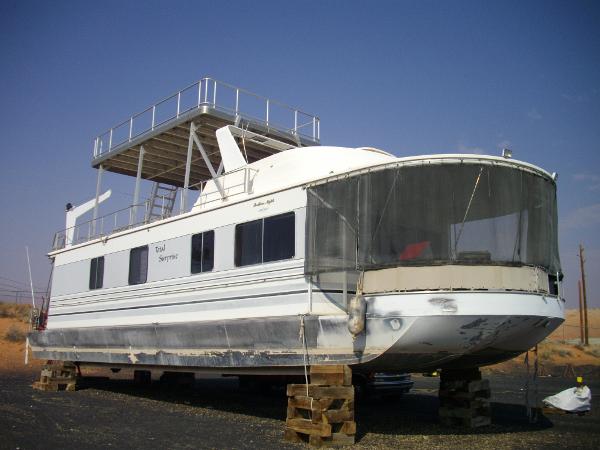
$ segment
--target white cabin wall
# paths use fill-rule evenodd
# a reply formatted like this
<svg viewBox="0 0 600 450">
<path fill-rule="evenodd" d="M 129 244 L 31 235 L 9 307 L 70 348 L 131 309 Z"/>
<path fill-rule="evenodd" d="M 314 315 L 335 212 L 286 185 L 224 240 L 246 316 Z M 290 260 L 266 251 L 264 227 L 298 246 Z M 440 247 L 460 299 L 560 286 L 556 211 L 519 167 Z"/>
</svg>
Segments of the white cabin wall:
<svg viewBox="0 0 600 450">
<path fill-rule="evenodd" d="M 306 219 L 306 208 L 302 208 L 295 211 L 295 258 L 300 259 L 305 259 L 305 249 Z"/>
<path fill-rule="evenodd" d="M 229 270 L 234 268 L 234 252 L 233 245 L 235 238 L 235 225 L 226 225 L 215 230 L 215 243 L 214 266 L 214 271 L 222 271 Z"/>
<path fill-rule="evenodd" d="M 147 282 L 163 280 L 181 277 L 187 275 L 191 275 L 191 235 L 150 243 L 148 246 L 148 275 Z"/>
<path fill-rule="evenodd" d="M 90 268 L 90 260 L 82 260 L 58 267 L 53 268 L 52 280 L 51 297 L 72 294 L 89 290 Z"/>
<path fill-rule="evenodd" d="M 171 321 L 210 320 L 252 316 L 302 314 L 308 311 L 307 283 L 304 273 L 306 202 L 306 191 L 302 189 L 278 193 L 227 207 L 187 216 L 174 222 L 139 228 L 101 242 L 79 246 L 57 254 L 48 328 L 122 325 Z M 234 266 L 235 224 L 289 212 L 295 212 L 295 257 L 291 260 L 240 267 Z M 214 271 L 191 275 L 191 235 L 210 230 L 215 231 Z M 128 284 L 130 249 L 148 244 L 148 277 L 146 283 L 132 286 Z M 89 291 L 90 258 L 98 256 L 105 257 L 103 288 Z M 324 313 L 338 313 L 337 308 L 322 295 L 316 294 L 312 306 Z M 186 233 L 172 238 L 168 235 Z"/>
<path fill-rule="evenodd" d="M 109 254 L 105 256 L 104 271 L 104 280 L 103 287 L 104 289 L 118 287 L 128 285 L 129 269 L 129 258 L 130 250 L 124 250 L 115 253 Z"/>
</svg>

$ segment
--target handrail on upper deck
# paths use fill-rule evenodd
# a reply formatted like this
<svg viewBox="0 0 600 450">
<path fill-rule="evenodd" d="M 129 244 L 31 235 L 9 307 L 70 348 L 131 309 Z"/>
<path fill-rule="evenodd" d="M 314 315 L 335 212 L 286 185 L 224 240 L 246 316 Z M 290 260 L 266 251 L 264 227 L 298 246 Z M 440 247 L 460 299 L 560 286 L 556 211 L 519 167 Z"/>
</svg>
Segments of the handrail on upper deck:
<svg viewBox="0 0 600 450">
<path fill-rule="evenodd" d="M 191 111 L 206 106 L 264 124 L 268 128 L 272 128 L 296 136 L 301 136 L 318 143 L 320 139 L 320 119 L 316 116 L 285 104 L 220 81 L 206 77 L 161 100 L 142 111 L 133 115 L 95 138 L 94 142 L 93 157 L 97 158 L 128 142 L 145 134 L 153 132 L 156 128 Z M 252 99 L 258 100 L 259 104 L 252 105 Z"/>
</svg>

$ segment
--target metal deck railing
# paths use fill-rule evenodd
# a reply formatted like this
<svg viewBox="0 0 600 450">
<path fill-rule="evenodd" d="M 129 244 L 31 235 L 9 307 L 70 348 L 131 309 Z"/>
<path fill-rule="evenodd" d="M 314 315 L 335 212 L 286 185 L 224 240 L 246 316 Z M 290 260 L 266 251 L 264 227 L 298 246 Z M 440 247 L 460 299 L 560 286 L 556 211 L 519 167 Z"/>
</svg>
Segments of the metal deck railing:
<svg viewBox="0 0 600 450">
<path fill-rule="evenodd" d="M 183 115 L 205 107 L 224 112 L 243 119 L 259 123 L 265 127 L 295 136 L 303 137 L 317 143 L 320 139 L 320 119 L 316 116 L 232 85 L 209 78 L 203 78 L 170 96 L 156 103 L 106 131 L 95 138 L 94 142 L 93 157 L 97 158 L 125 144 L 146 134 L 150 135 L 158 127 L 171 121 L 175 122 Z"/>
<path fill-rule="evenodd" d="M 151 217 L 147 214 L 150 207 L 150 200 L 115 211 L 103 216 L 78 224 L 73 227 L 59 231 L 54 234 L 51 251 L 59 250 L 67 246 L 80 244 L 95 239 L 106 237 L 122 231 L 139 227 L 152 222 L 183 214 L 190 211 L 169 212 L 164 208 L 165 199 L 163 196 L 163 208 L 160 217 Z M 218 182 L 225 197 L 229 198 L 240 194 L 252 192 L 252 180 L 258 170 L 248 167 L 243 167 L 210 180 L 205 180 L 190 187 L 199 189 L 195 192 L 200 192 L 200 204 L 204 205 L 217 201 L 222 198 L 218 190 L 205 192 L 206 183 L 214 179 L 215 187 Z"/>
</svg>

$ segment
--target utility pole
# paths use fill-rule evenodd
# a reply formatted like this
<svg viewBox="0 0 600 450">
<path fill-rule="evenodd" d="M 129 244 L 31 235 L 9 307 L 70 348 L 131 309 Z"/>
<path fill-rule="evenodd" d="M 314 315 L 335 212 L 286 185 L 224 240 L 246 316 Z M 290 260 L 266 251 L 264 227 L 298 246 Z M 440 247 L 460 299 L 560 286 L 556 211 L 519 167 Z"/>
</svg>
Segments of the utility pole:
<svg viewBox="0 0 600 450">
<path fill-rule="evenodd" d="M 582 287 L 581 280 L 578 280 L 577 283 L 578 290 L 579 308 L 579 315 L 580 335 L 580 339 L 582 346 L 585 342 L 584 319 L 584 314 L 583 310 L 584 310 L 583 302 Z"/>
<path fill-rule="evenodd" d="M 579 246 L 579 252 L 581 275 L 581 280 L 582 296 L 583 304 L 584 326 L 584 345 L 589 347 L 589 334 L 588 321 L 587 309 L 586 288 L 584 262 L 585 264 L 584 255 L 584 249 L 581 243 Z"/>
<path fill-rule="evenodd" d="M 578 280 L 578 288 L 579 310 L 579 319 L 580 329 L 580 340 L 582 345 L 584 344 L 585 338 L 584 333 L 583 312 L 583 304 L 582 293 L 581 280 Z"/>
</svg>

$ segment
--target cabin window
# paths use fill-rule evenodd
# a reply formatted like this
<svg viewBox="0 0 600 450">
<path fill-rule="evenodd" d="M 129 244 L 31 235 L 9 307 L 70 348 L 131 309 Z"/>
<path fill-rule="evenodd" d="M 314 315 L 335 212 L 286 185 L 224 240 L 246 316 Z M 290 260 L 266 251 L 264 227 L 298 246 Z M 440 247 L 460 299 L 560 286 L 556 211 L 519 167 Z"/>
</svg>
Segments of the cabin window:
<svg viewBox="0 0 600 450">
<path fill-rule="evenodd" d="M 144 246 L 140 247 L 134 248 L 130 250 L 129 276 L 129 284 L 132 285 L 145 283 L 147 281 L 148 261 L 148 246 Z"/>
<path fill-rule="evenodd" d="M 293 257 L 295 253 L 295 214 L 292 212 L 236 225 L 235 236 L 235 266 L 242 266 L 280 260 L 289 259 Z"/>
<path fill-rule="evenodd" d="M 89 290 L 98 289 L 103 288 L 104 261 L 104 257 L 102 255 L 101 257 L 93 258 L 91 260 L 90 267 Z"/>
<path fill-rule="evenodd" d="M 211 271 L 213 269 L 214 261 L 214 232 L 213 230 L 196 234 L 192 236 L 191 272 L 192 274 Z"/>
</svg>

